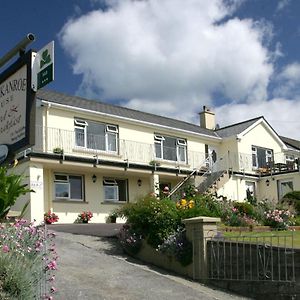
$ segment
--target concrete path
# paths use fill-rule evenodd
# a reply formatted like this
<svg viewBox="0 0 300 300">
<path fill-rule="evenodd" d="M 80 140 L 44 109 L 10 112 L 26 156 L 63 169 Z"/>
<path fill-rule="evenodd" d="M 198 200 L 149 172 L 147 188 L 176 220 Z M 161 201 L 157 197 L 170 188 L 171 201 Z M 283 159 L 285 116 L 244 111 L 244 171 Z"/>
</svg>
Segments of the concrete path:
<svg viewBox="0 0 300 300">
<path fill-rule="evenodd" d="M 69 233 L 57 232 L 56 244 L 59 256 L 56 285 L 58 291 L 54 298 L 60 300 L 73 300 L 77 299 L 102 300 L 140 300 L 144 299 L 151 300 L 187 300 L 200 299 L 205 300 L 220 299 L 224 300 L 245 299 L 241 297 L 235 296 L 211 289 L 196 282 L 192 282 L 150 266 L 145 265 L 124 255 L 118 246 L 115 238 L 99 237 L 80 235 L 76 235 Z"/>
</svg>

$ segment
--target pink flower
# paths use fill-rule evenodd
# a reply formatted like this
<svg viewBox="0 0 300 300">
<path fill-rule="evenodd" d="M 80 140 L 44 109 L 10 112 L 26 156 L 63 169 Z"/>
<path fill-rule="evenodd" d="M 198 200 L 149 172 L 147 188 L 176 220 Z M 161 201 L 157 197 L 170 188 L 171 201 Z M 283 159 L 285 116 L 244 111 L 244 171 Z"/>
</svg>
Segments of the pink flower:
<svg viewBox="0 0 300 300">
<path fill-rule="evenodd" d="M 50 290 L 51 290 L 51 293 L 55 293 L 57 290 L 53 285 Z"/>
<path fill-rule="evenodd" d="M 57 264 L 55 260 L 51 260 L 53 261 L 49 262 L 48 266 L 47 264 L 47 269 L 50 270 L 56 270 L 57 268 Z"/>
<path fill-rule="evenodd" d="M 8 253 L 10 250 L 10 249 L 8 245 L 4 245 L 2 248 L 2 250 L 4 253 Z"/>
</svg>

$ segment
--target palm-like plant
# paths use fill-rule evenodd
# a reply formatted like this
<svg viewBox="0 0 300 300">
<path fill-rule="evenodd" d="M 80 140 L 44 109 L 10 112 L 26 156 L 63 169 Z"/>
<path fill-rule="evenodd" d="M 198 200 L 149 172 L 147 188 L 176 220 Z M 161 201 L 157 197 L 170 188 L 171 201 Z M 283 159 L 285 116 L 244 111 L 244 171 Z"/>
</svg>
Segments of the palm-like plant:
<svg viewBox="0 0 300 300">
<path fill-rule="evenodd" d="M 28 187 L 27 189 L 27 184 L 22 184 L 22 179 L 23 179 L 22 175 L 16 174 L 7 174 L 7 168 L 5 167 L 0 167 L 0 221 L 4 219 L 12 206 L 14 205 L 17 199 L 20 195 L 24 195 L 29 192 L 33 192 Z"/>
</svg>

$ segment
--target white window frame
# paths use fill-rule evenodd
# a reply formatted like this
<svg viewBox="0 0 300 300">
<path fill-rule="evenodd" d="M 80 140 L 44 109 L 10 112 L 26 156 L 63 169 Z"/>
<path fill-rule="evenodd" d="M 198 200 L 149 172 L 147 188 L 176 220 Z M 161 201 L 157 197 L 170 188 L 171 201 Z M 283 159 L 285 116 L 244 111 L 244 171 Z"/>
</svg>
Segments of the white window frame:
<svg viewBox="0 0 300 300">
<path fill-rule="evenodd" d="M 252 146 L 251 150 L 252 150 L 251 154 L 252 158 L 252 167 L 253 169 L 257 169 L 258 167 L 258 160 L 257 151 L 257 147 L 253 146 Z M 255 161 L 253 159 L 253 155 L 255 155 Z M 255 166 L 254 163 L 254 161 L 255 162 Z"/>
<path fill-rule="evenodd" d="M 124 203 L 128 200 L 124 201 L 120 201 L 119 192 L 119 186 L 117 180 L 118 179 L 108 178 L 104 178 L 103 181 L 103 188 L 104 198 L 104 202 L 123 203 Z M 114 198 L 107 199 L 106 196 L 106 189 L 113 190 L 114 192 Z M 127 184 L 125 179 L 120 179 L 118 180 L 123 181 Z M 127 189 L 129 187 L 126 187 L 126 191 Z M 127 196 L 126 197 L 127 199 Z"/>
<path fill-rule="evenodd" d="M 176 160 L 175 162 L 183 163 L 187 163 L 187 143 L 185 139 L 168 136 L 171 138 L 177 139 L 176 140 Z M 164 145 L 165 137 L 162 135 L 158 134 L 154 134 L 154 142 L 155 144 L 159 144 L 160 146 L 161 157 L 157 157 L 155 151 L 155 155 L 156 159 L 166 160 L 167 161 L 174 162 L 173 160 L 169 160 L 165 158 L 164 157 Z M 184 149 L 184 160 L 180 160 L 179 150 L 181 149 Z"/>
<path fill-rule="evenodd" d="M 83 175 L 73 174 L 58 173 L 54 173 L 54 198 L 57 200 L 66 200 L 73 201 L 84 202 L 84 177 Z M 71 198 L 71 186 L 69 178 L 71 176 L 81 177 L 81 190 L 82 192 L 81 199 Z M 58 185 L 65 184 L 63 185 L 68 184 L 68 196 L 66 197 L 57 197 L 56 194 L 56 187 L 57 183 Z M 57 176 L 66 176 L 66 179 L 57 179 Z"/>
<path fill-rule="evenodd" d="M 109 152 L 116 153 L 118 152 L 118 127 L 117 125 L 109 124 L 104 124 L 99 122 L 91 121 L 92 122 L 98 123 L 104 125 L 105 125 L 105 137 L 104 135 L 105 143 L 105 152 Z M 91 149 L 87 147 L 88 143 L 87 138 L 87 133 L 88 121 L 80 119 L 75 118 L 74 120 L 75 128 L 83 130 L 83 146 L 79 145 L 74 145 L 79 148 L 89 149 Z M 108 145 L 109 147 L 108 138 L 109 135 L 114 135 L 115 137 L 115 145 L 114 145 L 116 150 L 109 150 Z M 104 150 L 96 149 L 92 149 L 98 151 L 102 151 Z M 76 131 L 75 134 L 76 136 Z M 76 142 L 76 137 L 75 140 Z"/>
<path fill-rule="evenodd" d="M 281 200 L 284 195 L 282 190 L 282 186 L 280 186 L 284 183 L 288 183 L 291 182 L 292 184 L 292 191 L 294 191 L 294 182 L 292 178 L 287 179 L 279 180 L 278 181 L 278 199 Z"/>
</svg>

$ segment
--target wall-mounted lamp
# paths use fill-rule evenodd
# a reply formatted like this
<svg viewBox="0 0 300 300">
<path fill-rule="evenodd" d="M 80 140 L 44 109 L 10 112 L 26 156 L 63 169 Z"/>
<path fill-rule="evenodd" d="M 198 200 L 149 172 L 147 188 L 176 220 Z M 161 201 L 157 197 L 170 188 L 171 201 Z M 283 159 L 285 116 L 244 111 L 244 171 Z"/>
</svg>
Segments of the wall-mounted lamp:
<svg viewBox="0 0 300 300">
<path fill-rule="evenodd" d="M 270 184 L 270 182 L 268 178 L 266 181 L 266 185 L 269 186 Z"/>
<path fill-rule="evenodd" d="M 94 184 L 97 180 L 97 176 L 95 174 L 92 176 L 92 180 Z"/>
<path fill-rule="evenodd" d="M 140 187 L 142 184 L 142 180 L 140 179 L 137 180 L 137 185 Z"/>
</svg>

